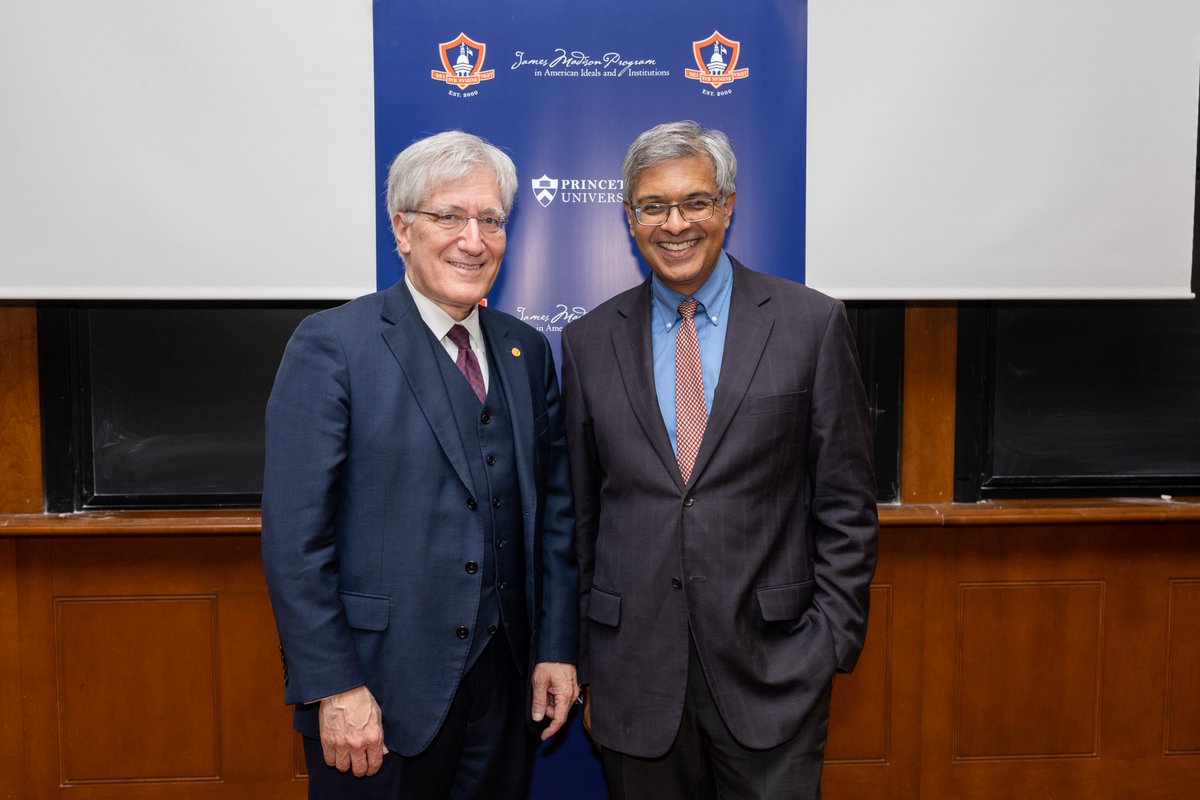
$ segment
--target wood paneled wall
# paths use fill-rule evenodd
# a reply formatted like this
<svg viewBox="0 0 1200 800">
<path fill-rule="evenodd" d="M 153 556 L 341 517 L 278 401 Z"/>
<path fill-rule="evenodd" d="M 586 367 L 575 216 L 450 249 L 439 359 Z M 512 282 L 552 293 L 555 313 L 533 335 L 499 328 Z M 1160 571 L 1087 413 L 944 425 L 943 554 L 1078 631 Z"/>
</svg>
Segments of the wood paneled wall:
<svg viewBox="0 0 1200 800">
<path fill-rule="evenodd" d="M 281 670 L 255 537 L 24 537 L 17 542 L 17 569 L 20 597 L 20 655 L 23 734 L 20 739 L 22 790 L 11 796 L 35 799 L 70 796 L 97 800 L 220 797 L 300 798 L 307 794 L 293 755 L 290 711 L 282 704 Z"/>
<path fill-rule="evenodd" d="M 952 473 L 954 307 L 923 304 L 909 308 L 902 505 L 886 508 L 867 645 L 856 672 L 836 680 L 824 793 L 831 800 L 866 798 L 996 800 L 1018 797 L 1192 799 L 1200 782 L 1200 566 L 1200 502 L 1110 501 L 957 505 L 948 502 Z M 40 514 L 36 364 L 32 308 L 0 306 L 0 601 L 0 798 L 300 798 L 306 791 L 300 754 L 282 698 L 281 669 L 259 558 L 257 514 L 195 512 L 52 516 Z"/>
<path fill-rule="evenodd" d="M 1194 519 L 1172 523 L 939 527 L 888 527 L 885 531 L 874 600 L 886 595 L 891 602 L 873 607 L 865 663 L 849 678 L 836 684 L 825 782 L 826 798 L 961 798 L 1003 800 L 1014 798 L 1166 798 L 1196 798 L 1200 779 L 1200 639 L 1195 636 L 1200 589 L 1200 531 Z"/>
</svg>

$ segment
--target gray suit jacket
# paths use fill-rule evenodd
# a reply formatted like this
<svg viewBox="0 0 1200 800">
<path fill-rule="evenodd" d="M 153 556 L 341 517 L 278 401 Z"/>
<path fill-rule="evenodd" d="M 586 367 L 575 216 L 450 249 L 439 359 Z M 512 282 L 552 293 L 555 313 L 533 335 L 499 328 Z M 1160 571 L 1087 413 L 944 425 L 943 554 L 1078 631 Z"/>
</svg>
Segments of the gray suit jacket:
<svg viewBox="0 0 1200 800">
<path fill-rule="evenodd" d="M 739 742 L 750 748 L 769 748 L 793 737 L 836 671 L 851 671 L 863 644 L 878 535 L 868 411 L 843 304 L 792 281 L 751 271 L 736 262 L 723 362 L 712 410 L 689 484 L 683 483 L 657 403 L 652 369 L 649 282 L 614 297 L 564 329 L 564 404 L 576 513 L 576 549 L 581 571 L 580 678 L 591 690 L 593 735 L 602 745 L 640 758 L 661 756 L 672 744 L 683 710 L 690 629 L 721 717 Z"/>
</svg>

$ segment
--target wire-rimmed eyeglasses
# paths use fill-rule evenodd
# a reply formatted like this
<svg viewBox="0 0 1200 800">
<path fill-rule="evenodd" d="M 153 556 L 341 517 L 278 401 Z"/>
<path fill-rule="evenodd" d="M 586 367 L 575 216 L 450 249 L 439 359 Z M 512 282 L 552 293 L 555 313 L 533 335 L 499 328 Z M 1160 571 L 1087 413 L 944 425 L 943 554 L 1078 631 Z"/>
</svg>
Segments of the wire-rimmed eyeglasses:
<svg viewBox="0 0 1200 800">
<path fill-rule="evenodd" d="M 666 223 L 670 217 L 671 209 L 677 209 L 681 217 L 685 222 L 694 223 L 708 220 L 713 216 L 718 203 L 723 199 L 719 196 L 711 197 L 695 197 L 676 203 L 666 203 L 654 202 L 631 206 L 636 219 L 640 224 L 648 226 L 660 226 Z"/>
<path fill-rule="evenodd" d="M 413 213 L 420 214 L 430 217 L 434 224 L 447 232 L 456 233 L 461 232 L 466 226 L 469 220 L 476 220 L 481 234 L 491 236 L 498 235 L 503 232 L 507 221 L 506 217 L 498 215 L 487 214 L 475 216 L 469 216 L 452 212 L 442 212 L 424 211 L 416 209 L 404 209 L 404 213 Z"/>
</svg>

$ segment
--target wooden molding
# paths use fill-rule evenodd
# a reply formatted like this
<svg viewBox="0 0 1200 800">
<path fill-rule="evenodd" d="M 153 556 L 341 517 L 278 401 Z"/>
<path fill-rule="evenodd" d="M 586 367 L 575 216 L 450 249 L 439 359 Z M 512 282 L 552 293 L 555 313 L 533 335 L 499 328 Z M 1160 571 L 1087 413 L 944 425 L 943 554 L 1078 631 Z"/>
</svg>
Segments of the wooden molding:
<svg viewBox="0 0 1200 800">
<path fill-rule="evenodd" d="M 261 530 L 261 512 L 256 509 L 239 510 L 106 511 L 102 512 L 93 511 L 68 514 L 0 515 L 0 538 L 8 536 L 24 537 L 161 536 L 258 535 Z"/>
<path fill-rule="evenodd" d="M 985 527 L 1020 525 L 1082 525 L 1120 523 L 1200 522 L 1200 498 L 1177 498 L 1167 500 L 1156 498 L 1114 498 L 1039 500 L 1010 500 L 975 503 L 911 504 L 882 505 L 879 509 L 882 528 L 910 528 Z M 73 514 L 0 514 L 0 538 L 112 537 L 145 536 L 257 536 L 261 531 L 261 513 L 255 509 L 239 510 L 196 510 L 84 512 Z"/>
<path fill-rule="evenodd" d="M 906 306 L 901 449 L 901 497 L 904 503 L 945 503 L 953 500 L 957 336 L 957 306 L 953 303 L 913 303 Z"/>
<path fill-rule="evenodd" d="M 0 305 L 0 424 L 0 513 L 39 513 L 43 507 L 43 497 L 37 345 L 37 311 L 32 303 L 8 303 Z"/>
</svg>

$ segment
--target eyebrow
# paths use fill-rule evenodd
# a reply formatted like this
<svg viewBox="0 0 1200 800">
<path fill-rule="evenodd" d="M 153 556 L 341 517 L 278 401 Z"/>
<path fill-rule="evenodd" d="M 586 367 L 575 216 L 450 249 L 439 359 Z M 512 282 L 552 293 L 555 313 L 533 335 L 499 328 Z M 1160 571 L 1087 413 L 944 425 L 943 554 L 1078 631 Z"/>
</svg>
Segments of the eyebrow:
<svg viewBox="0 0 1200 800">
<path fill-rule="evenodd" d="M 716 190 L 706 190 L 695 190 L 683 196 L 682 201 L 699 197 L 712 197 L 720 195 Z M 640 195 L 635 198 L 635 205 L 639 205 L 649 202 L 659 202 L 667 200 L 666 195 Z"/>
<path fill-rule="evenodd" d="M 433 204 L 435 210 L 439 213 L 460 213 L 466 217 L 466 210 L 463 206 L 455 204 Z M 502 208 L 489 207 L 479 210 L 479 215 L 496 216 L 504 216 L 504 212 Z"/>
</svg>

